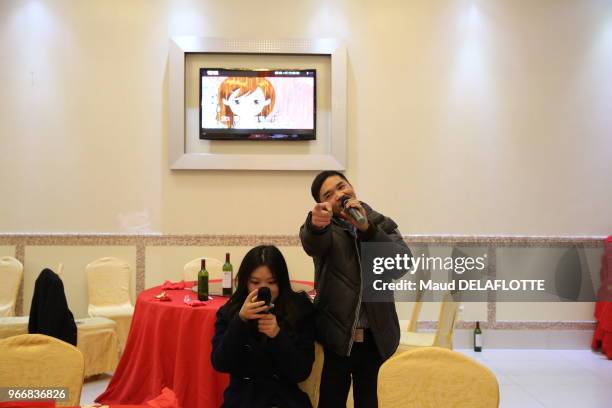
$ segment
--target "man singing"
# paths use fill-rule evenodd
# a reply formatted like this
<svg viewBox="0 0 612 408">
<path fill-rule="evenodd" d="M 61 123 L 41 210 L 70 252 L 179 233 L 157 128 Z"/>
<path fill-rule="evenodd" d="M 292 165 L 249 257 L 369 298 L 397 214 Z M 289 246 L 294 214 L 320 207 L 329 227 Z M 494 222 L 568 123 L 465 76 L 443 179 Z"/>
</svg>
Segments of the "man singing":
<svg viewBox="0 0 612 408">
<path fill-rule="evenodd" d="M 324 347 L 324 364 L 320 389 L 319 408 L 337 408 L 345 406 L 352 378 L 354 404 L 356 408 L 377 407 L 377 376 L 380 365 L 396 351 L 400 339 L 398 318 L 393 302 L 371 303 L 363 302 L 360 256 L 360 243 L 365 242 L 380 242 L 395 246 L 394 251 L 412 256 L 393 220 L 377 212 L 357 199 L 354 189 L 343 174 L 335 171 L 323 171 L 314 178 L 310 192 L 317 203 L 300 229 L 300 237 L 304 249 L 314 260 L 317 295 L 315 299 L 317 332 L 317 337 Z"/>
</svg>

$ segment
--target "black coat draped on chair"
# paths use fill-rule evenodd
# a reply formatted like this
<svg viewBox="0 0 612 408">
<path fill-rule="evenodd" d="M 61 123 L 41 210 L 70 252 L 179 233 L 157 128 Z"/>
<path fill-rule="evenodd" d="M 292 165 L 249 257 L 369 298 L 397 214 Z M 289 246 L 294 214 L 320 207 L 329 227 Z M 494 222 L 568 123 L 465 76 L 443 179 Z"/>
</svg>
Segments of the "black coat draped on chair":
<svg viewBox="0 0 612 408">
<path fill-rule="evenodd" d="M 36 280 L 30 311 L 28 330 L 30 334 L 36 333 L 51 336 L 76 346 L 77 342 L 77 329 L 72 312 L 69 310 L 64 290 L 63 284 L 59 276 L 51 270 L 46 268 L 40 274 Z"/>
</svg>

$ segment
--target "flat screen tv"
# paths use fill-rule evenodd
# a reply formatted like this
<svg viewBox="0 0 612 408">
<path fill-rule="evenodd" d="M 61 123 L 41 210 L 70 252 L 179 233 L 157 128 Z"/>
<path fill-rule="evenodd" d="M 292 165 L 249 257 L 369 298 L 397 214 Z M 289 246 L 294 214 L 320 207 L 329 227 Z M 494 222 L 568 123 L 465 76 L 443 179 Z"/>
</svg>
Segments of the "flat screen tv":
<svg viewBox="0 0 612 408">
<path fill-rule="evenodd" d="M 316 70 L 312 69 L 299 70 L 281 69 L 251 70 L 243 69 L 200 68 L 200 139 L 213 140 L 316 140 Z"/>
</svg>

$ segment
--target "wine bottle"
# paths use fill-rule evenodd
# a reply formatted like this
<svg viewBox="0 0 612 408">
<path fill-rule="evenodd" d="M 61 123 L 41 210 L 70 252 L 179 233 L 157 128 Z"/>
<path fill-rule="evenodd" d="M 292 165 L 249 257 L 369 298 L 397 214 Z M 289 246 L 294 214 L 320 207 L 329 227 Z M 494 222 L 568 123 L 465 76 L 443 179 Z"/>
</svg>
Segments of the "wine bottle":
<svg viewBox="0 0 612 408">
<path fill-rule="evenodd" d="M 230 253 L 226 253 L 226 257 L 225 262 L 222 268 L 223 273 L 222 282 L 222 294 L 225 296 L 231 296 L 233 291 L 233 267 L 230 261 Z"/>
<path fill-rule="evenodd" d="M 206 259 L 201 259 L 201 268 L 198 274 L 198 300 L 203 301 L 207 301 L 209 297 L 209 274 L 206 268 Z"/>
<path fill-rule="evenodd" d="M 476 328 L 475 326 L 473 337 L 474 335 L 474 351 L 477 352 L 481 352 L 482 350 L 482 333 L 480 327 L 479 322 L 476 322 Z"/>
</svg>

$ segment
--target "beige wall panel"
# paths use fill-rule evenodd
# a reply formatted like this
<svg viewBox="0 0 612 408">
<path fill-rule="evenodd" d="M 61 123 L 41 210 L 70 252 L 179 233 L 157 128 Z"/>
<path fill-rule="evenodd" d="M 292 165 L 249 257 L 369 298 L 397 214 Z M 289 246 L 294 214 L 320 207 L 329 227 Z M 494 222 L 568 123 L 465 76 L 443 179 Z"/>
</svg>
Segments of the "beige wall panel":
<svg viewBox="0 0 612 408">
<path fill-rule="evenodd" d="M 27 232 L 131 232 L 160 230 L 160 203 L 161 143 L 164 126 L 163 91 L 167 50 L 167 32 L 160 20 L 165 9 L 117 2 L 34 2 L 8 1 L 0 6 L 2 21 L 0 32 L 3 54 L 10 55 L 10 63 L 3 64 L 0 87 L 8 104 L 3 103 L 0 114 L 0 174 L 11 175 L 6 181 L 20 191 L 8 200 L 0 200 L 0 230 Z"/>
<path fill-rule="evenodd" d="M 312 282 L 314 281 L 314 266 L 312 258 L 306 254 L 301 246 L 297 246 L 293 247 L 279 247 L 286 259 L 291 279 L 294 280 L 302 280 Z"/>
<path fill-rule="evenodd" d="M 145 289 L 162 284 L 166 280 L 177 281 L 183 279 L 183 268 L 186 263 L 198 257 L 204 257 L 215 258 L 224 262 L 226 252 L 230 252 L 231 259 L 234 269 L 234 274 L 237 274 L 242 258 L 253 247 L 239 246 L 226 247 L 218 246 L 186 247 L 165 246 L 161 247 L 146 247 L 146 270 Z M 301 247 L 279 247 L 287 262 L 290 275 L 290 279 L 312 281 L 314 275 L 312 261 L 304 252 Z M 209 270 L 212 279 L 221 277 L 218 270 Z"/>
<path fill-rule="evenodd" d="M 0 246 L 0 257 L 7 256 L 15 257 L 15 246 Z"/>
<path fill-rule="evenodd" d="M 313 203 L 308 190 L 314 172 L 168 171 L 167 154 L 168 43 L 171 36 L 186 35 L 252 39 L 307 38 L 337 38 L 346 42 L 348 53 L 347 173 L 361 198 L 397 221 L 404 234 L 437 234 L 604 235 L 612 229 L 608 203 L 612 202 L 612 174 L 609 169 L 612 98 L 605 84 L 612 70 L 611 9 L 606 2 L 582 1 L 398 1 L 359 2 L 318 0 L 307 2 L 212 0 L 198 2 L 102 1 L 0 1 L 2 54 L 11 56 L 0 76 L 3 99 L 0 115 L 0 173 L 3 185 L 19 192 L 0 199 L 0 232 L 113 232 L 158 231 L 173 233 L 295 233 Z"/>
<path fill-rule="evenodd" d="M 487 303 L 483 302 L 467 302 L 462 304 L 463 310 L 459 310 L 458 319 L 464 321 L 487 321 Z"/>
<path fill-rule="evenodd" d="M 593 321 L 594 303 L 586 302 L 563 303 L 559 302 L 554 303 L 544 302 L 531 303 L 527 302 L 520 303 L 516 302 L 506 302 L 502 303 L 497 303 L 497 321 L 552 321 L 556 322 L 563 321 Z"/>
<path fill-rule="evenodd" d="M 63 282 L 69 307 L 75 318 L 87 317 L 88 298 L 87 283 L 85 268 L 88 263 L 101 257 L 116 257 L 125 261 L 130 265 L 131 273 L 131 291 L 132 303 L 135 299 L 136 251 L 135 247 L 117 246 L 94 247 L 90 246 L 26 246 L 25 250 L 24 281 L 24 314 L 29 314 L 35 281 L 42 269 L 49 268 L 57 273 L 60 261 L 64 266 L 64 271 L 61 277 Z"/>
<path fill-rule="evenodd" d="M 461 304 L 464 308 L 458 312 L 457 319 L 463 321 L 487 321 L 487 304 L 480 302 L 467 302 Z M 439 317 L 441 303 L 437 302 L 424 302 L 421 309 L 419 317 L 419 321 L 437 321 Z M 396 308 L 399 320 L 407 323 L 411 317 L 413 302 L 396 302 Z"/>
</svg>

